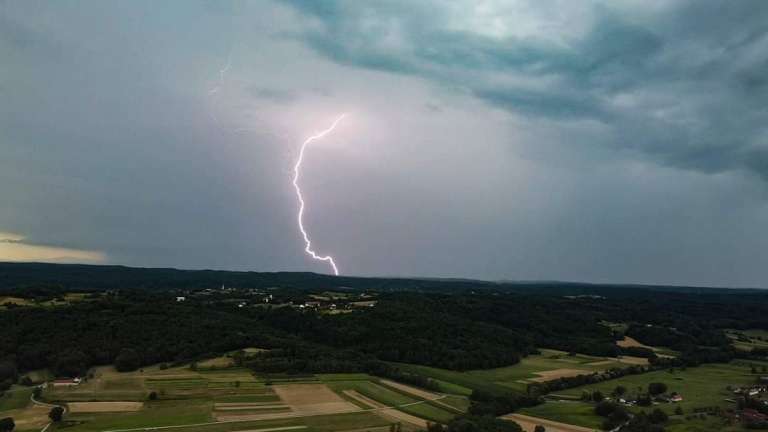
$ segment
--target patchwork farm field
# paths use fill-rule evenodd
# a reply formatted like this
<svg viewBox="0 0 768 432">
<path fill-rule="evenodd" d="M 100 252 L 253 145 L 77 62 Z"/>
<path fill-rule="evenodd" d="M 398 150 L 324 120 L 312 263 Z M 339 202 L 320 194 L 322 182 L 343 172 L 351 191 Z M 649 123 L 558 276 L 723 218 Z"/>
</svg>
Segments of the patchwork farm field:
<svg viewBox="0 0 768 432">
<path fill-rule="evenodd" d="M 249 369 L 222 366 L 224 361 L 209 361 L 220 366 L 207 368 L 185 366 L 168 368 L 155 366 L 128 373 L 120 373 L 111 367 L 92 368 L 90 379 L 76 387 L 48 387 L 42 397 L 49 402 L 68 406 L 66 430 L 73 432 L 138 432 L 147 428 L 170 427 L 175 431 L 204 432 L 246 431 L 250 432 L 368 430 L 385 432 L 392 423 L 400 423 L 407 432 L 425 428 L 428 422 L 446 423 L 469 408 L 468 395 L 475 389 L 498 393 L 523 392 L 528 384 L 544 378 L 591 373 L 627 364 L 618 359 L 568 354 L 560 351 L 542 350 L 540 354 L 528 357 L 516 365 L 496 369 L 461 372 L 400 363 L 401 368 L 435 379 L 441 392 L 433 392 L 365 374 L 319 374 L 254 376 Z M 716 406 L 726 408 L 730 405 L 727 386 L 752 383 L 751 365 L 762 367 L 762 363 L 734 362 L 730 364 L 713 364 L 685 370 L 652 372 L 562 391 L 558 395 L 571 400 L 549 401 L 536 407 L 523 409 L 518 412 L 532 425 L 536 418 L 584 428 L 598 429 L 603 419 L 594 414 L 594 404 L 577 400 L 582 393 L 598 390 L 608 395 L 619 384 L 633 393 L 653 382 L 663 382 L 684 396 L 684 402 L 657 406 L 672 415 L 667 430 L 674 432 L 712 430 L 714 419 L 687 419 L 673 414 L 678 405 L 687 414 L 697 408 Z M 47 423 L 47 408 L 32 405 L 29 399 L 32 389 L 19 386 L 0 400 L 0 417 L 9 413 L 20 419 L 18 431 L 38 430 Z"/>
<path fill-rule="evenodd" d="M 174 431 L 208 431 L 213 432 L 306 430 L 310 431 L 367 430 L 385 432 L 392 423 L 400 423 L 403 430 L 412 431 L 424 428 L 428 422 L 447 422 L 467 409 L 469 402 L 465 396 L 440 394 L 363 374 L 274 375 L 256 377 L 247 369 L 219 366 L 214 369 L 201 369 L 198 362 L 196 369 L 189 366 L 168 368 L 155 366 L 128 373 L 117 372 L 113 367 L 98 367 L 91 370 L 90 377 L 78 386 L 48 386 L 41 396 L 46 402 L 67 406 L 66 422 L 57 428 L 73 432 L 136 431 L 149 428 L 172 427 Z M 48 407 L 34 406 L 30 400 L 32 388 L 19 386 L 0 400 L 0 417 L 10 413 L 16 418 L 19 431 L 39 430 L 47 424 Z M 24 421 L 23 409 L 35 416 L 30 423 Z M 224 365 L 224 361 L 212 361 L 208 364 Z"/>
</svg>

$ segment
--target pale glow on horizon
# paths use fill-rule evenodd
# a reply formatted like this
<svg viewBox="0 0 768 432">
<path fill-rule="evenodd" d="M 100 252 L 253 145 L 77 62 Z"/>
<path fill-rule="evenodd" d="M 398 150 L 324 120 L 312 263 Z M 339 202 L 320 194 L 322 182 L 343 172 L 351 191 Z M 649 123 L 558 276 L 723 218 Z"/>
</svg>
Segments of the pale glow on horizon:
<svg viewBox="0 0 768 432">
<path fill-rule="evenodd" d="M 42 262 L 65 263 L 102 263 L 106 261 L 106 255 L 102 252 L 33 244 L 23 242 L 26 237 L 16 234 L 4 232 L 0 232 L 0 261 L 13 262 Z"/>
</svg>

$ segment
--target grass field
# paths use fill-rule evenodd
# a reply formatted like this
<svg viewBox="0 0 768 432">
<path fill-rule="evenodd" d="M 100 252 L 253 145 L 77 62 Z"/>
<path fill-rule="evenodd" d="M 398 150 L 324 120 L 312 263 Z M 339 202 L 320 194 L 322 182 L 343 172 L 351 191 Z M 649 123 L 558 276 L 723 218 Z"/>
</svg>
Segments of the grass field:
<svg viewBox="0 0 768 432">
<path fill-rule="evenodd" d="M 493 382 L 518 391 L 525 391 L 528 383 L 540 377 L 537 373 L 561 369 L 581 370 L 586 374 L 615 367 L 625 367 L 626 365 L 599 357 L 580 355 L 570 356 L 563 352 L 551 350 L 541 350 L 541 354 L 528 356 L 515 365 L 496 369 L 471 371 L 468 373 L 484 380 Z"/>
<path fill-rule="evenodd" d="M 387 386 L 370 381 L 336 381 L 327 383 L 330 388 L 339 393 L 345 390 L 354 390 L 363 395 L 384 405 L 398 407 L 398 410 L 435 422 L 440 422 L 445 423 L 451 420 L 456 414 L 449 411 L 449 408 L 441 407 L 435 403 L 416 403 L 425 400 L 421 398 Z M 453 402 L 458 406 L 465 406 L 462 402 Z M 455 398 L 465 400 L 465 398 Z"/>
<path fill-rule="evenodd" d="M 732 339 L 733 346 L 741 350 L 750 351 L 754 348 L 768 349 L 768 331 L 757 329 L 750 329 L 748 330 L 726 330 L 726 335 Z"/>
<path fill-rule="evenodd" d="M 586 374 L 609 369 L 613 367 L 626 367 L 626 365 L 612 359 L 582 355 L 569 356 L 566 352 L 542 349 L 540 355 L 532 355 L 525 358 L 515 365 L 495 369 L 460 372 L 417 365 L 403 364 L 396 364 L 405 370 L 432 378 L 438 382 L 442 392 L 466 396 L 476 389 L 498 394 L 514 391 L 519 392 L 525 392 L 528 383 L 542 377 L 536 373 L 559 370 L 579 370 Z"/>
<path fill-rule="evenodd" d="M 387 406 L 395 406 L 417 402 L 420 400 L 382 386 L 370 381 L 338 381 L 327 384 L 331 389 L 339 393 L 345 390 L 355 390 L 361 394 L 377 401 Z"/>
<path fill-rule="evenodd" d="M 534 407 L 521 409 L 518 413 L 552 420 L 564 423 L 599 429 L 603 421 L 601 417 L 594 415 L 594 405 L 579 402 L 561 401 L 549 401 L 544 404 Z"/>
<path fill-rule="evenodd" d="M 16 409 L 25 408 L 30 402 L 30 398 L 32 394 L 32 388 L 15 386 L 5 392 L 5 393 L 0 399 L 0 412 Z"/>
</svg>

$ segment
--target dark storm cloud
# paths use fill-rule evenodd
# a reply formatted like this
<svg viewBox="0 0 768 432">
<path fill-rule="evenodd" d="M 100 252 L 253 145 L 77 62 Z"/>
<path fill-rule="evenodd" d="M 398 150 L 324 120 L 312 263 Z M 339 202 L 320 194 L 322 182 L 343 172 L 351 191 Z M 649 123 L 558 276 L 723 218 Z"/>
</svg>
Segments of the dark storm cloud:
<svg viewBox="0 0 768 432">
<path fill-rule="evenodd" d="M 344 274 L 429 276 L 764 286 L 768 184 L 753 179 L 768 172 L 766 3 L 645 0 L 572 1 L 568 0 L 337 1 L 275 2 L 166 0 L 100 1 L 0 0 L 0 260 L 48 259 L 191 268 L 328 271 L 328 267 L 304 256 L 296 219 L 297 204 L 290 178 L 298 146 L 312 131 L 322 130 L 339 111 L 351 114 L 333 135 L 310 150 L 302 179 L 309 209 L 305 221 L 319 252 L 333 254 Z"/>
<path fill-rule="evenodd" d="M 399 2 L 287 1 L 320 24 L 298 36 L 316 51 L 342 64 L 422 77 L 469 93 L 493 105 L 521 115 L 564 120 L 590 119 L 611 127 L 613 134 L 605 145 L 619 146 L 671 166 L 710 173 L 731 170 L 748 170 L 768 180 L 767 137 L 764 125 L 768 123 L 768 7 L 762 0 L 733 2 L 681 2 L 658 13 L 639 18 L 626 10 L 608 5 L 593 5 L 594 20 L 585 34 L 558 44 L 541 37 L 493 37 L 463 30 L 448 29 L 438 4 Z"/>
</svg>

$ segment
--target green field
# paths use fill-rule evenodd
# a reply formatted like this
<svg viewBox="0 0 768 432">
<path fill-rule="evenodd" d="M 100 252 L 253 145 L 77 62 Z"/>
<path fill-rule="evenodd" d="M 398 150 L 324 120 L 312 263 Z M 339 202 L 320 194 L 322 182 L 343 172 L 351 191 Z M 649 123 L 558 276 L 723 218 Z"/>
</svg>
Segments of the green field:
<svg viewBox="0 0 768 432">
<path fill-rule="evenodd" d="M 543 349 L 539 355 L 532 355 L 523 359 L 516 365 L 495 369 L 470 371 L 468 373 L 484 380 L 496 383 L 522 392 L 526 390 L 528 382 L 523 382 L 540 376 L 535 373 L 540 372 L 559 369 L 574 369 L 583 370 L 585 374 L 609 369 L 615 367 L 625 367 L 627 366 L 618 362 L 596 365 L 592 363 L 607 361 L 605 358 L 589 356 L 578 354 L 574 356 L 570 356 L 563 352 Z"/>
<path fill-rule="evenodd" d="M 525 392 L 527 387 L 527 380 L 539 377 L 536 372 L 549 371 L 559 369 L 574 369 L 583 370 L 585 374 L 609 369 L 615 367 L 626 367 L 627 365 L 614 361 L 604 364 L 596 365 L 591 363 L 610 361 L 606 358 L 581 355 L 570 356 L 561 351 L 542 349 L 541 354 L 528 356 L 515 365 L 495 369 L 461 372 L 410 364 L 395 364 L 407 371 L 429 377 L 437 381 L 440 386 L 442 392 L 461 395 L 469 395 L 472 390 L 481 390 L 498 394 L 507 393 L 511 391 Z"/>
<path fill-rule="evenodd" d="M 15 409 L 25 408 L 30 402 L 30 398 L 32 394 L 32 388 L 15 386 L 5 392 L 5 393 L 0 399 L 0 412 Z"/>
<path fill-rule="evenodd" d="M 399 410 L 400 410 L 418 417 L 433 421 L 433 422 L 446 423 L 450 421 L 456 415 L 445 410 L 429 404 L 425 403 L 421 404 L 400 407 Z"/>
<path fill-rule="evenodd" d="M 726 330 L 726 335 L 732 339 L 733 346 L 741 350 L 750 351 L 754 348 L 768 349 L 768 331 L 757 329 L 750 329 L 748 330 Z"/>
<path fill-rule="evenodd" d="M 345 390 L 355 390 L 361 394 L 388 406 L 397 406 L 417 402 L 420 400 L 396 391 L 370 381 L 337 381 L 328 383 L 328 387 L 337 392 Z"/>
<path fill-rule="evenodd" d="M 451 420 L 457 413 L 450 412 L 450 408 L 442 407 L 433 402 L 417 403 L 425 400 L 418 397 L 403 392 L 397 389 L 386 386 L 370 381 L 333 381 L 328 383 L 329 387 L 338 393 L 348 390 L 354 390 L 361 394 L 385 405 L 397 407 L 401 411 L 432 421 L 445 423 Z M 460 403 L 456 402 L 454 403 L 460 406 Z"/>
<path fill-rule="evenodd" d="M 599 429 L 603 422 L 602 417 L 594 415 L 594 405 L 585 403 L 570 401 L 549 401 L 541 405 L 534 407 L 521 409 L 519 412 L 522 414 L 548 419 L 570 424 Z"/>
<path fill-rule="evenodd" d="M 661 409 L 672 417 L 666 430 L 673 432 L 704 430 L 719 430 L 723 426 L 718 423 L 718 427 L 713 429 L 712 424 L 721 421 L 716 419 L 700 420 L 686 420 L 684 415 L 693 413 L 695 408 L 718 407 L 722 409 L 734 408 L 734 403 L 725 400 L 735 397 L 726 387 L 754 383 L 757 376 L 750 373 L 750 363 L 760 366 L 766 363 L 736 361 L 729 364 L 710 364 L 673 372 L 659 371 L 629 376 L 592 385 L 584 386 L 562 391 L 556 394 L 578 398 L 584 391 L 591 392 L 597 390 L 608 396 L 617 385 L 627 387 L 629 396 L 645 391 L 650 382 L 662 382 L 668 385 L 668 392 L 679 392 L 685 400 L 678 403 L 666 403 L 656 404 L 652 407 L 631 407 L 633 411 Z M 600 424 L 603 419 L 593 414 L 594 405 L 590 403 L 567 401 L 549 401 L 542 405 L 521 410 L 522 413 L 586 427 L 593 427 Z M 677 407 L 683 408 L 683 417 L 673 415 Z"/>
<path fill-rule="evenodd" d="M 100 367 L 93 370 L 93 378 L 76 387 L 59 387 L 45 390 L 44 399 L 63 403 L 81 401 L 144 401 L 144 408 L 137 412 L 109 413 L 70 413 L 67 417 L 67 432 L 88 432 L 173 426 L 173 430 L 219 432 L 287 426 L 306 426 L 305 430 L 327 431 L 344 429 L 385 428 L 393 421 L 368 412 L 262 420 L 246 419 L 216 424 L 216 415 L 221 415 L 223 408 L 214 411 L 215 403 L 280 404 L 280 399 L 264 381 L 269 380 L 274 384 L 323 383 L 347 400 L 365 410 L 371 408 L 342 394 L 344 390 L 354 390 L 386 406 L 395 406 L 402 411 L 430 421 L 446 423 L 469 404 L 464 396 L 453 396 L 445 400 L 446 406 L 411 395 L 399 389 L 388 387 L 378 383 L 378 378 L 359 373 L 343 374 L 296 375 L 278 374 L 257 378 L 246 369 L 230 368 L 195 370 L 185 367 L 163 368 L 149 367 L 137 372 L 119 373 L 110 367 Z M 290 411 L 289 407 L 252 408 L 244 407 L 226 413 L 246 416 Z M 158 400 L 148 401 L 149 392 L 156 392 Z M 405 430 L 410 431 L 416 427 L 406 425 Z"/>
</svg>

